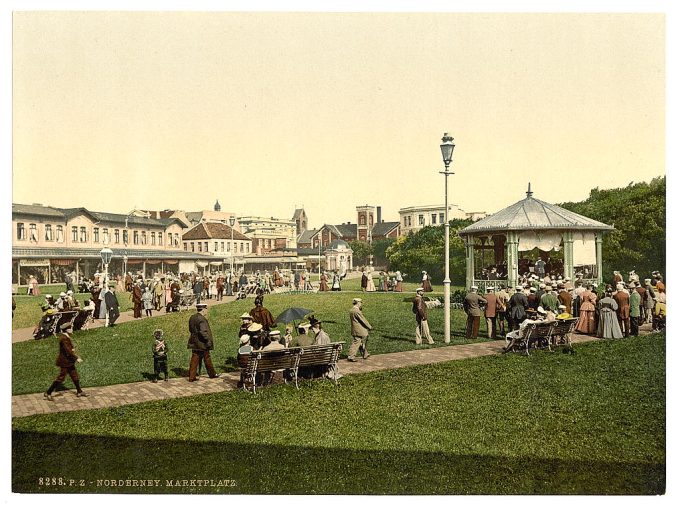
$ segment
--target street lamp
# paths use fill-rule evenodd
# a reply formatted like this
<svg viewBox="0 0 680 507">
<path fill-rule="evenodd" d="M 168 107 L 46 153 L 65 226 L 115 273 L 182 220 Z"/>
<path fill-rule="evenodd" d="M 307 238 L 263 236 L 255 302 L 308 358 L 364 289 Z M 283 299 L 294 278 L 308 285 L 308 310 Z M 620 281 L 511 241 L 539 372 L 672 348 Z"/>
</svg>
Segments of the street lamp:
<svg viewBox="0 0 680 507">
<path fill-rule="evenodd" d="M 453 137 L 450 136 L 445 132 L 441 140 L 442 144 L 440 145 L 443 161 L 445 165 L 445 171 L 439 173 L 446 175 L 445 176 L 445 252 L 444 250 L 445 262 L 444 295 L 444 327 L 445 343 L 450 343 L 451 335 L 450 308 L 450 285 L 451 283 L 449 269 L 449 232 L 450 227 L 448 213 L 448 174 L 455 174 L 449 171 L 453 153 L 455 146 Z"/>
<path fill-rule="evenodd" d="M 100 252 L 102 262 L 104 269 L 104 288 L 108 291 L 108 266 L 111 260 L 113 254 L 112 250 L 105 246 Z M 105 313 L 105 327 L 109 327 L 109 313 L 107 310 Z"/>
<path fill-rule="evenodd" d="M 235 223 L 235 219 L 233 216 L 229 218 L 229 222 L 231 231 L 231 268 L 230 266 L 231 275 L 234 276 L 234 255 L 235 247 L 233 239 L 233 228 Z"/>
</svg>

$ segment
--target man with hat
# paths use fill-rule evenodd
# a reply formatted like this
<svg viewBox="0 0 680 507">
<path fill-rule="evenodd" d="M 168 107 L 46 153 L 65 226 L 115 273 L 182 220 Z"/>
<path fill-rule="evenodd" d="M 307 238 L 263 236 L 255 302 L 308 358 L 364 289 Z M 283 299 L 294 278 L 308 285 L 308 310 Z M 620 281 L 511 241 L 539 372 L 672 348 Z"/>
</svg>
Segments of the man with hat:
<svg viewBox="0 0 680 507">
<path fill-rule="evenodd" d="M 540 301 L 540 306 L 555 313 L 556 313 L 559 305 L 559 301 L 556 295 L 553 293 L 551 285 L 546 285 L 546 292 L 541 296 Z"/>
<path fill-rule="evenodd" d="M 645 291 L 643 301 L 645 312 L 645 323 L 652 323 L 653 310 L 654 310 L 656 303 L 656 294 L 651 284 L 651 279 L 644 279 L 645 285 Z"/>
<path fill-rule="evenodd" d="M 310 326 L 310 331 L 312 336 L 314 336 L 314 345 L 329 345 L 331 342 L 329 335 L 321 328 L 321 321 L 318 320 L 312 315 L 309 320 Z"/>
<path fill-rule="evenodd" d="M 490 285 L 486 289 L 486 293 L 483 298 L 486 300 L 485 315 L 487 330 L 487 337 L 490 339 L 496 339 L 496 321 L 497 297 L 494 291 L 494 287 Z"/>
<path fill-rule="evenodd" d="M 239 338 L 243 336 L 244 334 L 248 334 L 248 329 L 249 327 L 252 323 L 252 316 L 248 313 L 244 313 L 239 317 L 242 321 L 241 325 L 239 329 L 238 336 Z"/>
<path fill-rule="evenodd" d="M 630 335 L 634 336 L 638 336 L 639 330 L 640 316 L 641 314 L 640 309 L 641 295 L 636 289 L 636 283 L 632 282 L 628 285 L 629 291 L 629 315 Z"/>
<path fill-rule="evenodd" d="M 370 356 L 367 349 L 367 342 L 370 330 L 373 328 L 362 313 L 362 298 L 353 298 L 353 306 L 349 313 L 350 319 L 351 333 L 353 340 L 349 350 L 347 360 L 352 362 L 356 362 L 355 356 L 357 352 L 361 352 L 364 360 Z"/>
<path fill-rule="evenodd" d="M 628 337 L 630 333 L 630 294 L 625 290 L 622 281 L 616 285 L 616 291 L 612 296 L 619 308 L 616 310 L 619 327 L 622 332 L 624 337 Z"/>
<path fill-rule="evenodd" d="M 309 332 L 311 325 L 309 322 L 303 322 L 298 325 L 298 334 L 292 340 L 290 346 L 293 347 L 306 347 L 310 346 L 314 344 L 314 338 Z"/>
<path fill-rule="evenodd" d="M 203 313 L 208 306 L 204 303 L 196 303 L 196 312 L 189 320 L 189 327 L 190 337 L 187 346 L 187 348 L 192 350 L 189 372 L 189 382 L 197 381 L 196 375 L 202 361 L 205 365 L 207 371 L 210 378 L 215 378 L 219 376 L 214 369 L 209 351 L 213 349 L 213 338 L 209 323 Z"/>
<path fill-rule="evenodd" d="M 496 294 L 497 302 L 496 308 L 497 322 L 499 326 L 500 330 L 501 336 L 504 336 L 506 332 L 505 329 L 505 322 L 507 318 L 507 308 L 509 301 L 510 297 L 505 289 L 505 285 L 499 285 L 499 290 Z"/>
<path fill-rule="evenodd" d="M 115 324 L 115 322 L 120 315 L 119 304 L 116 296 L 114 291 L 115 287 L 115 284 L 111 284 L 108 291 L 104 295 L 104 301 L 109 317 L 109 327 L 113 327 Z"/>
<path fill-rule="evenodd" d="M 435 344 L 430 334 L 428 320 L 427 308 L 423 299 L 424 288 L 420 287 L 416 289 L 416 296 L 414 299 L 412 307 L 412 311 L 415 315 L 416 320 L 415 343 L 419 346 L 422 342 L 422 337 L 426 338 L 429 344 Z"/>
<path fill-rule="evenodd" d="M 285 349 L 284 345 L 280 343 L 280 331 L 276 330 L 272 330 L 274 331 L 269 332 L 268 340 L 269 342 L 261 349 L 264 351 Z"/>
<path fill-rule="evenodd" d="M 509 302 L 508 321 L 512 323 L 511 326 L 513 330 L 519 329 L 520 324 L 526 317 L 526 311 L 528 307 L 528 301 L 527 296 L 523 293 L 523 289 L 521 285 L 516 286 L 516 291 L 510 298 Z"/>
<path fill-rule="evenodd" d="M 571 312 L 572 306 L 572 297 L 571 293 L 567 290 L 565 285 L 560 285 L 559 287 L 558 300 L 560 304 L 566 306 L 567 312 Z"/>
<path fill-rule="evenodd" d="M 463 302 L 463 306 L 467 315 L 466 332 L 466 339 L 476 339 L 478 335 L 481 313 L 481 309 L 480 305 L 484 305 L 487 301 L 477 294 L 478 286 L 472 285 Z"/>
<path fill-rule="evenodd" d="M 83 392 L 79 382 L 79 377 L 74 363 L 81 363 L 82 359 L 77 355 L 70 336 L 71 330 L 71 323 L 66 323 L 61 326 L 61 333 L 59 337 L 59 353 L 56 360 L 56 364 L 60 369 L 60 373 L 48 389 L 44 394 L 45 399 L 49 401 L 53 401 L 52 393 L 59 385 L 63 383 L 68 374 L 76 388 L 76 396 L 86 398 L 87 394 Z"/>
</svg>

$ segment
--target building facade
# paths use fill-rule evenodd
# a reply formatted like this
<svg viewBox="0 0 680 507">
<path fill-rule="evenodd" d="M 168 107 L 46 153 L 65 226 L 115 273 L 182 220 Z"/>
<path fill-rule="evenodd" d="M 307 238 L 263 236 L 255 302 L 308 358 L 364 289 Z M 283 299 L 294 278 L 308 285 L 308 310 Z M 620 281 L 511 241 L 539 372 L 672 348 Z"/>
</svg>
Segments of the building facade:
<svg viewBox="0 0 680 507">
<path fill-rule="evenodd" d="M 228 225 L 218 222 L 200 222 L 183 234 L 182 239 L 184 252 L 212 256 L 209 260 L 205 259 L 198 263 L 198 267 L 205 268 L 209 265 L 216 269 L 230 268 L 240 266 L 244 257 L 249 255 L 253 252 L 252 239 L 233 229 Z"/>
<path fill-rule="evenodd" d="M 287 220 L 270 217 L 270 218 L 251 216 L 245 216 L 238 219 L 243 234 L 252 240 L 253 248 L 253 253 L 260 255 L 266 254 L 277 251 L 282 251 L 286 249 L 295 249 L 297 246 L 296 221 L 292 220 Z"/>
<path fill-rule="evenodd" d="M 414 233 L 427 226 L 436 226 L 444 224 L 445 220 L 445 209 L 444 205 L 427 205 L 423 206 L 412 206 L 399 209 L 400 223 L 400 235 L 406 235 L 410 233 Z M 449 220 L 456 219 L 464 219 L 468 218 L 465 212 L 457 206 L 453 204 L 449 204 Z"/>
<path fill-rule="evenodd" d="M 181 246 L 182 231 L 188 225 L 175 218 L 149 218 L 133 212 L 127 215 L 93 211 L 82 208 L 58 208 L 40 205 L 12 204 L 12 284 L 25 285 L 29 276 L 36 276 L 39 283 L 63 283 L 66 272 L 89 278 L 96 272 L 102 270 L 100 251 L 107 246 L 114 252 L 109 268 L 109 273 L 115 275 L 131 271 L 145 274 L 153 272 L 178 272 L 180 261 L 193 261 L 197 256 L 187 256 Z"/>
</svg>

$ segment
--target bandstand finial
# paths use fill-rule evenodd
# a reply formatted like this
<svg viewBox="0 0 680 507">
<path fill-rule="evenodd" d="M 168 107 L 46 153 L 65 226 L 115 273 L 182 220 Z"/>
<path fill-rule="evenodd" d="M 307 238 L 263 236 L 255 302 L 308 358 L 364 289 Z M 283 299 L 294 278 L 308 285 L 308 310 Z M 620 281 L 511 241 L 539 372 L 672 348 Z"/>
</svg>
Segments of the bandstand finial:
<svg viewBox="0 0 680 507">
<path fill-rule="evenodd" d="M 532 196 L 533 192 L 531 190 L 531 184 L 529 181 L 528 185 L 528 189 L 526 193 L 527 193 L 527 198 L 530 198 Z"/>
</svg>

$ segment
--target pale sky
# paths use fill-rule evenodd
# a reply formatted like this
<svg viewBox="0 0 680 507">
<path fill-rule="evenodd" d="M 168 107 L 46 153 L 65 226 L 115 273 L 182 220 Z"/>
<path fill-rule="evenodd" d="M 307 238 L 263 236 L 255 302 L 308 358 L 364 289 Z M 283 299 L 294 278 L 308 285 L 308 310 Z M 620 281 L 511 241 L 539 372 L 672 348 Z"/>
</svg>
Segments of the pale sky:
<svg viewBox="0 0 680 507">
<path fill-rule="evenodd" d="M 143 12 L 42 12 L 13 13 L 13 201 L 126 213 L 134 208 L 199 210 L 210 209 L 218 198 L 224 211 L 291 219 L 295 206 L 304 205 L 311 227 L 356 220 L 355 206 L 368 203 L 382 206 L 384 220 L 397 220 L 399 207 L 443 203 L 443 167 L 439 146 L 444 131 L 454 136 L 456 145 L 448 200 L 468 211 L 496 211 L 524 197 L 529 180 L 535 197 L 550 202 L 585 200 L 592 187 L 611 188 L 665 174 L 665 19 L 663 14 L 250 13 Z"/>
</svg>

